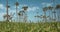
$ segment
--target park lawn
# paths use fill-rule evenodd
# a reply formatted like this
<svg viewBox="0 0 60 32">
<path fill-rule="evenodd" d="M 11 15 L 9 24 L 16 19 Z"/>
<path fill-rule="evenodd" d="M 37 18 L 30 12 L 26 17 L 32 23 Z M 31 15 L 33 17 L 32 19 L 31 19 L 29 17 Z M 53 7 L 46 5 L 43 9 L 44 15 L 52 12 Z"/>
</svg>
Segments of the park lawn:
<svg viewBox="0 0 60 32">
<path fill-rule="evenodd" d="M 60 32 L 60 22 L 46 22 L 34 23 L 29 23 L 17 22 L 0 22 L 0 32 Z"/>
</svg>

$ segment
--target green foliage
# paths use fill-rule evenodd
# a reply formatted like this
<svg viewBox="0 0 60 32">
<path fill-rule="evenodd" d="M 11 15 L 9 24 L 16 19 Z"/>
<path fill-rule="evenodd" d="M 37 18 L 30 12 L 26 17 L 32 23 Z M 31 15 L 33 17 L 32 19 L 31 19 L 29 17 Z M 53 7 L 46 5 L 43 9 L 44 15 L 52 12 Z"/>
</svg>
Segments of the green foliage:
<svg viewBox="0 0 60 32">
<path fill-rule="evenodd" d="M 46 22 L 44 23 L 45 22 L 40 23 L 42 22 L 38 23 L 27 23 L 15 22 L 0 22 L 0 32 L 60 32 L 60 22 Z"/>
</svg>

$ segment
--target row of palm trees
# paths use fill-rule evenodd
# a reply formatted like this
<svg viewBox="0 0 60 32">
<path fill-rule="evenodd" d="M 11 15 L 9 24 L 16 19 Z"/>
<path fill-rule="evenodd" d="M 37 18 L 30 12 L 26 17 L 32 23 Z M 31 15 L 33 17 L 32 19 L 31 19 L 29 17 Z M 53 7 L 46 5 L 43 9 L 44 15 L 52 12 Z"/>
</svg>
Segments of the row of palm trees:
<svg viewBox="0 0 60 32">
<path fill-rule="evenodd" d="M 60 9 L 60 4 L 56 5 L 56 7 L 48 6 L 49 7 L 44 7 L 43 9 L 44 15 L 38 16 L 40 15 L 38 15 L 34 17 L 43 18 L 43 19 L 46 23 L 48 17 L 49 19 L 49 21 L 59 21 L 60 17 L 60 15 L 56 14 L 58 13 L 57 10 Z M 46 16 L 47 11 L 49 11 L 48 14 L 49 12 L 49 16 Z M 58 18 L 58 19 L 57 20 L 57 18 Z"/>
</svg>

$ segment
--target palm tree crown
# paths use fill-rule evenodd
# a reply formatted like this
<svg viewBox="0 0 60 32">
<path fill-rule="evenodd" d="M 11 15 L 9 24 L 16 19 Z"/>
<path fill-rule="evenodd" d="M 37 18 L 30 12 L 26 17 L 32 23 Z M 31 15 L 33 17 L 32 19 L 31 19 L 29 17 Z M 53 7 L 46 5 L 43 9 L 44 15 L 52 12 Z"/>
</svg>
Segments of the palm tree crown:
<svg viewBox="0 0 60 32">
<path fill-rule="evenodd" d="M 46 12 L 48 8 L 46 6 L 45 8 L 44 6 L 43 11 Z"/>
<path fill-rule="evenodd" d="M 15 3 L 17 7 L 19 4 L 18 2 Z"/>
<path fill-rule="evenodd" d="M 60 8 L 60 4 L 58 4 L 57 6 L 56 4 L 56 9 L 59 9 Z"/>
<path fill-rule="evenodd" d="M 23 10 L 27 10 L 28 6 L 25 6 L 21 8 L 25 9 Z"/>
</svg>

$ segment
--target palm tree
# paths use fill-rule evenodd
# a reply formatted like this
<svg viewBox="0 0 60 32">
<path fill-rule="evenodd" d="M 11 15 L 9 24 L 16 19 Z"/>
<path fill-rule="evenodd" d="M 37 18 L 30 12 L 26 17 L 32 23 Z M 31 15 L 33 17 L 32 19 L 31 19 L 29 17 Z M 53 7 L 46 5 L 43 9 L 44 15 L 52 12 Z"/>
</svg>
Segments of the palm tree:
<svg viewBox="0 0 60 32">
<path fill-rule="evenodd" d="M 20 20 L 20 16 L 23 16 L 24 11 L 19 11 L 18 15 L 19 17 L 19 22 Z"/>
<path fill-rule="evenodd" d="M 60 9 L 60 4 L 58 4 L 57 6 L 56 4 L 56 9 Z M 58 18 L 58 22 L 59 20 L 59 14 L 58 16 L 59 10 L 57 14 Z"/>
<path fill-rule="evenodd" d="M 29 6 L 26 6 L 22 7 L 22 8 L 25 13 L 24 20 L 26 23 L 27 19 L 27 12 L 26 14 L 28 7 Z"/>
<path fill-rule="evenodd" d="M 48 8 L 46 7 L 43 8 L 44 16 L 43 16 L 45 23 L 47 21 L 46 14 L 46 12 Z"/>
<path fill-rule="evenodd" d="M 52 12 L 54 16 L 54 19 L 52 20 L 56 21 L 56 14 L 55 7 L 52 9 L 55 11 Z M 52 4 L 53 2 L 55 6 L 56 1 L 55 3 L 55 0 L 52 0 Z"/>
<path fill-rule="evenodd" d="M 10 6 L 8 4 L 8 0 L 6 0 L 7 4 L 6 3 L 7 12 L 6 10 L 7 16 L 6 14 L 7 18 L 7 21 L 9 21 L 8 17 L 9 18 L 8 12 L 8 8 L 10 8 Z"/>
<path fill-rule="evenodd" d="M 55 8 L 53 12 L 52 12 L 54 15 L 54 19 L 52 20 L 56 21 L 56 13 Z"/>
<path fill-rule="evenodd" d="M 15 4 L 16 6 L 16 16 L 18 20 L 18 15 L 17 17 L 18 13 L 18 7 L 19 5 L 18 0 L 17 1 Z"/>
<path fill-rule="evenodd" d="M 53 8 L 52 6 L 49 6 L 47 7 L 49 11 L 49 19 L 50 20 L 54 19 L 52 18 L 54 17 L 50 17 L 50 16 L 54 16 L 51 14 L 50 13 L 52 12 Z M 51 10 L 51 11 L 50 12 L 50 10 Z"/>
</svg>

